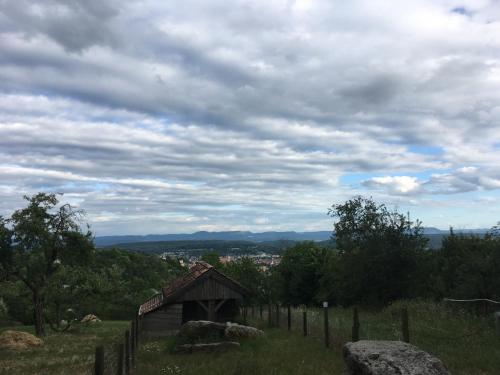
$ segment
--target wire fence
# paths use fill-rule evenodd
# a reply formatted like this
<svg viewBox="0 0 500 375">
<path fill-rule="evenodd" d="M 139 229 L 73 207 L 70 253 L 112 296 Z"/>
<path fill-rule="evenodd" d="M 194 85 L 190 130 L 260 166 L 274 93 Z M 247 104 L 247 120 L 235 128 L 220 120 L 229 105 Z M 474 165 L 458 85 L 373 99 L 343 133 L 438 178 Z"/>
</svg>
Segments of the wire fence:
<svg viewBox="0 0 500 375">
<path fill-rule="evenodd" d="M 443 304 L 425 304 L 415 305 L 411 303 L 407 306 L 400 304 L 378 312 L 368 311 L 360 311 L 356 308 L 348 309 L 323 307 L 319 308 L 296 307 L 276 305 L 267 305 L 250 308 L 244 315 L 254 319 L 261 325 L 289 330 L 317 340 L 323 341 L 327 347 L 340 348 L 348 341 L 369 340 L 396 340 L 408 342 L 424 342 L 430 340 L 435 340 L 445 342 L 456 340 L 469 341 L 480 335 L 491 334 L 493 328 L 500 336 L 500 313 L 476 316 L 476 319 L 471 319 L 471 313 L 468 309 L 452 308 L 448 307 L 449 301 L 443 301 Z"/>
<path fill-rule="evenodd" d="M 141 336 L 141 325 L 138 317 L 130 323 L 130 329 L 125 331 L 122 338 L 111 344 L 105 345 L 98 345 L 95 349 L 94 365 L 89 368 L 87 374 L 96 375 L 128 375 L 132 373 L 136 365 L 136 360 Z"/>
</svg>

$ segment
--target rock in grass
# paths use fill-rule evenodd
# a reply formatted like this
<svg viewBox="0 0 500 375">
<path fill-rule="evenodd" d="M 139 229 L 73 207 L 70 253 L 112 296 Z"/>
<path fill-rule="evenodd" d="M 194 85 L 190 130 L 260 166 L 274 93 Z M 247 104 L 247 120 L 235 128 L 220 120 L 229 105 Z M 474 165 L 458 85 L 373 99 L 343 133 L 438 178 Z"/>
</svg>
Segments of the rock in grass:
<svg viewBox="0 0 500 375">
<path fill-rule="evenodd" d="M 222 342 L 193 344 L 177 345 L 173 350 L 174 353 L 183 354 L 199 353 L 201 352 L 205 353 L 224 352 L 234 349 L 239 348 L 240 344 L 238 342 L 224 341 Z"/>
<path fill-rule="evenodd" d="M 0 349 L 21 350 L 30 349 L 28 348 L 37 347 L 43 345 L 43 340 L 31 334 L 21 331 L 17 331 L 7 330 L 0 335 Z"/>
<path fill-rule="evenodd" d="M 246 326 L 233 323 L 228 323 L 225 329 L 224 337 L 229 340 L 235 340 L 249 338 L 257 338 L 265 336 L 264 332 L 256 328 L 250 326 Z"/>
<path fill-rule="evenodd" d="M 189 321 L 184 324 L 179 331 L 178 336 L 182 341 L 186 341 L 191 343 L 198 342 L 210 342 L 219 341 L 224 338 L 224 333 L 226 326 L 224 323 L 218 323 L 210 321 L 205 321 L 202 320 L 198 321 Z"/>
<path fill-rule="evenodd" d="M 89 314 L 82 318 L 81 323 L 92 323 L 101 322 L 101 321 L 97 316 L 92 314 Z"/>
<path fill-rule="evenodd" d="M 348 370 L 348 375 L 451 375 L 439 359 L 419 349 L 415 346 L 410 344 L 398 341 L 371 341 L 364 340 L 356 342 L 351 342 L 344 345 L 343 354 Z"/>
</svg>

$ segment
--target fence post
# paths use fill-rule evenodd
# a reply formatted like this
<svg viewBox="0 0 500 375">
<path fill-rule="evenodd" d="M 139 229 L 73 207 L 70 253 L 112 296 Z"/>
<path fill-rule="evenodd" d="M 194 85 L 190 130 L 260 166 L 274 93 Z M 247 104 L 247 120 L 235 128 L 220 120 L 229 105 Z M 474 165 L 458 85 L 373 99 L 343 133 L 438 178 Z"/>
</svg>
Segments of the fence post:
<svg viewBox="0 0 500 375">
<path fill-rule="evenodd" d="M 353 316 L 352 335 L 352 341 L 354 342 L 359 341 L 359 330 L 360 328 L 358 311 L 357 307 L 354 307 L 353 312 Z"/>
<path fill-rule="evenodd" d="M 271 309 L 271 304 L 269 301 L 268 308 L 268 326 L 271 327 L 272 327 L 272 316 L 271 312 L 272 308 Z"/>
<path fill-rule="evenodd" d="M 124 370 L 125 370 L 124 366 L 125 354 L 125 348 L 123 343 L 119 343 L 117 347 L 118 355 L 117 359 L 118 357 L 117 375 L 124 375 Z"/>
<path fill-rule="evenodd" d="M 401 315 L 402 331 L 403 341 L 408 343 L 410 342 L 409 325 L 408 311 L 407 307 L 403 307 L 401 311 Z"/>
<path fill-rule="evenodd" d="M 323 302 L 324 318 L 324 326 L 325 342 L 325 346 L 328 348 L 330 344 L 329 324 L 329 315 L 328 302 Z"/>
<path fill-rule="evenodd" d="M 497 336 L 498 334 L 500 337 L 500 312 L 495 312 L 495 322 Z"/>
<path fill-rule="evenodd" d="M 288 331 L 291 331 L 291 306 L 289 305 L 287 305 L 287 325 Z"/>
<path fill-rule="evenodd" d="M 279 303 L 277 304 L 276 305 L 276 325 L 279 329 L 280 325 L 280 307 Z"/>
<path fill-rule="evenodd" d="M 308 335 L 307 318 L 307 309 L 308 308 L 304 307 L 303 314 L 303 335 L 306 336 Z"/>
<path fill-rule="evenodd" d="M 95 368 L 94 374 L 97 375 L 104 375 L 104 347 L 102 346 L 97 346 L 95 352 L 95 365 L 94 370 Z"/>
<path fill-rule="evenodd" d="M 128 375 L 130 374 L 130 332 L 127 330 L 125 333 L 125 340 L 124 344 L 125 348 L 125 374 Z"/>
</svg>

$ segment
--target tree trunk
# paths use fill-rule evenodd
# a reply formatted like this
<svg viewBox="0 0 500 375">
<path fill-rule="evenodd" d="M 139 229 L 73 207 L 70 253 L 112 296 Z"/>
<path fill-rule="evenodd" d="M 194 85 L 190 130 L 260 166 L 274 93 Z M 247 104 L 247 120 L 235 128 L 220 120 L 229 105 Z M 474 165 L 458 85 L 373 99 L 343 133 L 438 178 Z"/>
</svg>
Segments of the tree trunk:
<svg viewBox="0 0 500 375">
<path fill-rule="evenodd" d="M 42 299 L 38 292 L 34 292 L 33 295 L 34 310 L 35 320 L 35 331 L 37 336 L 42 337 L 40 336 L 45 336 L 45 330 L 43 314 L 43 304 Z"/>
</svg>

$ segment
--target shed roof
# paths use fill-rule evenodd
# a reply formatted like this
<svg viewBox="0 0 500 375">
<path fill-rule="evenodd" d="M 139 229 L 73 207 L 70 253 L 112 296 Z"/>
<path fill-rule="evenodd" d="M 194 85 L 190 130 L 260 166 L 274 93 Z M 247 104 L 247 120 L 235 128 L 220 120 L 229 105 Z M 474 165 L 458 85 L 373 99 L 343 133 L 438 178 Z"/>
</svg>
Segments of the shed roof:
<svg viewBox="0 0 500 375">
<path fill-rule="evenodd" d="M 216 275 L 218 279 L 226 284 L 233 289 L 237 290 L 240 294 L 245 295 L 249 294 L 248 290 L 235 281 L 214 268 L 213 266 L 203 261 L 199 261 L 194 266 L 189 269 L 189 272 L 172 281 L 170 284 L 163 288 L 161 293 L 156 294 L 140 306 L 139 311 L 139 315 L 142 315 L 152 311 L 167 303 L 175 301 L 180 296 L 192 286 L 196 284 L 200 280 L 211 274 Z"/>
</svg>

